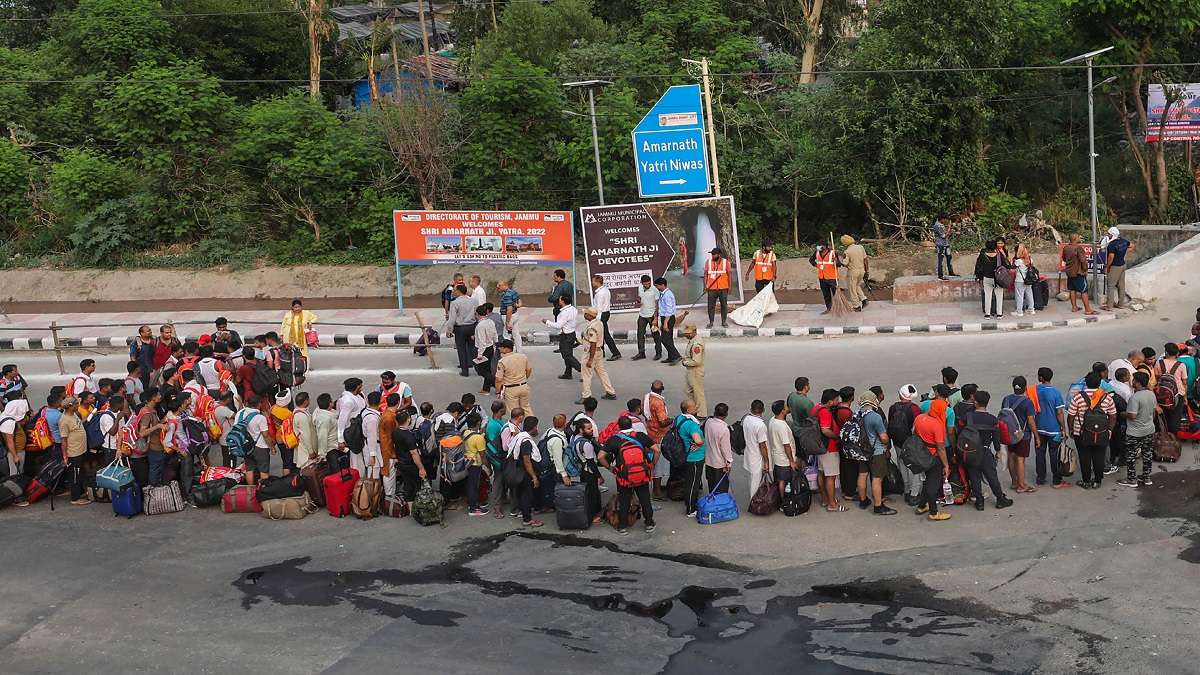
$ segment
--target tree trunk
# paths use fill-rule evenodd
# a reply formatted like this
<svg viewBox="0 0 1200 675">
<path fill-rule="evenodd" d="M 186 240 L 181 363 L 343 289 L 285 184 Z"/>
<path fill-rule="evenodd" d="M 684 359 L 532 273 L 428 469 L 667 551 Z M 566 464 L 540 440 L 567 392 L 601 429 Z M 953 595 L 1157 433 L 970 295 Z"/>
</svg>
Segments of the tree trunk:
<svg viewBox="0 0 1200 675">
<path fill-rule="evenodd" d="M 370 49 L 367 60 L 368 70 L 367 74 L 371 101 L 378 106 L 380 102 L 380 94 L 375 65 L 377 50 L 377 39 L 379 27 L 378 22 L 372 22 L 372 29 Z"/>
<path fill-rule="evenodd" d="M 823 0 L 812 0 L 811 6 L 804 2 L 805 18 L 808 28 L 808 33 L 806 37 L 802 58 L 800 84 L 810 84 L 816 81 L 815 71 L 816 57 L 819 44 L 821 15 L 823 7 Z"/>
<path fill-rule="evenodd" d="M 1148 210 L 1152 211 L 1155 197 L 1151 172 L 1147 159 L 1142 151 L 1141 142 L 1136 136 L 1129 118 L 1126 93 L 1122 93 L 1117 99 L 1118 112 L 1122 121 L 1124 133 L 1131 152 L 1138 167 L 1147 199 Z M 1143 71 L 1141 67 L 1133 68 L 1130 90 L 1135 101 L 1141 123 L 1145 125 L 1145 117 L 1144 106 L 1140 103 L 1142 76 Z"/>
<path fill-rule="evenodd" d="M 419 22 L 421 30 L 423 49 L 423 55 L 425 63 L 425 68 L 428 82 L 431 86 L 433 82 L 433 77 L 432 66 L 430 58 L 430 47 L 429 36 L 425 22 L 425 12 L 424 3 L 420 0 L 418 0 L 417 5 Z"/>
<path fill-rule="evenodd" d="M 307 9 L 304 13 L 307 20 L 309 46 L 309 64 L 310 96 L 314 98 L 320 98 L 321 72 L 321 56 L 322 38 L 324 33 L 323 20 L 323 6 L 324 0 L 300 0 L 307 3 Z"/>
<path fill-rule="evenodd" d="M 798 217 L 799 197 L 799 183 L 794 181 L 792 199 L 793 213 L 792 219 L 793 239 L 793 248 L 799 250 L 799 221 Z"/>
</svg>

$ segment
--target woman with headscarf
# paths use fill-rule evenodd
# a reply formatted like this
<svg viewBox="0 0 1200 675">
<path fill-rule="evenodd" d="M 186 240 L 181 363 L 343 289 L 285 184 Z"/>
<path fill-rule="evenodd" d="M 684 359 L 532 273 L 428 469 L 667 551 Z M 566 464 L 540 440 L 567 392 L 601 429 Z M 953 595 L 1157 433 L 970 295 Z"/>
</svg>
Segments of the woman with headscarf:
<svg viewBox="0 0 1200 675">
<path fill-rule="evenodd" d="M 866 391 L 860 398 L 859 412 L 864 439 L 863 450 L 870 450 L 870 457 L 866 467 L 860 466 L 858 478 L 858 493 L 861 509 L 873 504 L 875 515 L 894 515 L 898 512 L 883 504 L 882 483 L 888 473 L 890 460 L 889 456 L 890 440 L 878 397 L 874 392 Z M 868 500 L 867 491 L 867 478 L 868 470 L 870 475 L 870 495 Z"/>
<path fill-rule="evenodd" d="M 30 409 L 27 400 L 21 399 L 9 400 L 0 414 L 0 432 L 3 436 L 7 461 L 7 475 L 14 475 L 20 473 L 23 467 L 25 446 L 26 442 L 24 427 L 24 423 L 28 417 Z"/>
<path fill-rule="evenodd" d="M 291 304 L 291 308 L 283 317 L 279 333 L 281 341 L 285 344 L 291 344 L 297 347 L 305 359 L 309 358 L 308 343 L 306 334 L 319 319 L 314 313 L 303 308 L 303 304 L 301 298 L 294 298 Z"/>
</svg>

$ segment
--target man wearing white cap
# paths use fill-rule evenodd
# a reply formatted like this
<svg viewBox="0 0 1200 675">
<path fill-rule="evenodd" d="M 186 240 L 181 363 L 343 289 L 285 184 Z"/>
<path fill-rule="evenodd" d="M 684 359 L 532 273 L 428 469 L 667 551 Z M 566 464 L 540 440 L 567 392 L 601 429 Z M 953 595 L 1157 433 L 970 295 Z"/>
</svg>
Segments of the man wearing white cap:
<svg viewBox="0 0 1200 675">
<path fill-rule="evenodd" d="M 887 433 L 897 455 L 902 444 L 913 432 L 913 423 L 921 410 L 914 401 L 919 392 L 913 384 L 905 384 L 898 388 L 898 401 L 890 407 L 887 417 Z M 923 475 L 911 472 L 903 462 L 896 461 L 904 478 L 905 486 L 905 503 L 911 505 L 915 505 L 923 487 Z"/>
<path fill-rule="evenodd" d="M 1111 227 L 1107 232 L 1106 260 L 1105 271 L 1107 286 L 1105 302 L 1100 309 L 1107 310 L 1123 307 L 1125 296 L 1125 259 L 1127 254 L 1135 249 L 1135 245 L 1123 237 L 1117 227 Z"/>
</svg>

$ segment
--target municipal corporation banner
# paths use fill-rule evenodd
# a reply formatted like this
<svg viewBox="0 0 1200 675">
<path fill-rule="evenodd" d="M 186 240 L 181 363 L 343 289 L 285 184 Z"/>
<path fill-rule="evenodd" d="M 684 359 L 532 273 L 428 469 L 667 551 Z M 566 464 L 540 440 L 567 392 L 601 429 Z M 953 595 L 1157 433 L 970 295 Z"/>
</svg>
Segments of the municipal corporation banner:
<svg viewBox="0 0 1200 675">
<path fill-rule="evenodd" d="M 581 208 L 581 221 L 589 275 L 601 274 L 612 293 L 612 310 L 636 310 L 639 306 L 638 293 L 641 275 L 666 278 L 679 306 L 685 307 L 705 303 L 703 266 L 714 246 L 721 248 L 731 265 L 730 303 L 740 303 L 742 298 L 740 259 L 733 197 L 715 197 Z"/>
<path fill-rule="evenodd" d="M 412 265 L 483 263 L 553 265 L 571 263 L 574 259 L 572 213 L 565 211 L 532 212 L 516 211 L 394 211 L 394 231 L 397 264 Z"/>
</svg>

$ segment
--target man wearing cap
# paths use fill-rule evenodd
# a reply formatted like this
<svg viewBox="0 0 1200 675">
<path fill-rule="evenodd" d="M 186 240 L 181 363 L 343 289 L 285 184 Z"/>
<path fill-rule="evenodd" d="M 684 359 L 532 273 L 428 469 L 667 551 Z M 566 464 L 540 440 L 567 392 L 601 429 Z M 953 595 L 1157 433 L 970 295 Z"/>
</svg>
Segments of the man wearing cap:
<svg viewBox="0 0 1200 675">
<path fill-rule="evenodd" d="M 598 313 L 594 307 L 589 307 L 584 310 L 586 324 L 581 334 L 586 351 L 581 370 L 582 380 L 582 396 L 575 404 L 583 404 L 584 399 L 591 397 L 591 387 L 593 370 L 599 377 L 600 382 L 605 392 L 603 398 L 613 401 L 617 398 L 604 364 L 604 360 L 600 352 L 604 339 L 605 330 L 602 322 L 598 317 Z"/>
<path fill-rule="evenodd" d="M 696 404 L 697 413 L 701 416 L 708 416 L 708 410 L 706 404 L 704 386 L 704 356 L 705 346 L 703 340 L 698 334 L 695 324 L 689 324 L 685 326 L 683 335 L 689 340 L 682 356 L 682 362 L 685 367 L 685 398 L 693 400 Z"/>
<path fill-rule="evenodd" d="M 869 263 L 865 249 L 861 244 L 856 243 L 855 239 L 849 235 L 843 235 L 839 240 L 846 247 L 843 253 L 847 270 L 847 284 L 850 305 L 856 311 L 860 311 L 868 303 L 864 291 L 864 282 L 869 270 Z"/>
<path fill-rule="evenodd" d="M 499 390 L 506 410 L 522 409 L 528 414 L 533 415 L 530 399 L 530 378 L 532 374 L 532 369 L 526 354 L 514 351 L 513 340 L 501 339 L 498 344 L 501 356 L 496 368 L 495 383 Z"/>
<path fill-rule="evenodd" d="M 832 301 L 837 289 L 838 274 L 837 268 L 841 263 L 836 251 L 819 244 L 809 260 L 810 264 L 816 268 L 819 284 L 826 309 L 822 314 L 827 314 L 831 311 Z"/>
<path fill-rule="evenodd" d="M 769 284 L 773 283 L 777 277 L 777 258 L 773 251 L 772 243 L 762 242 L 760 249 L 756 251 L 753 257 L 753 269 L 746 272 L 746 279 L 748 279 L 752 270 L 755 279 L 755 293 L 761 292 Z"/>
<path fill-rule="evenodd" d="M 731 283 L 731 276 L 730 261 L 724 257 L 720 248 L 713 248 L 710 252 L 711 258 L 704 263 L 704 281 L 707 294 L 708 322 L 708 329 L 713 327 L 716 304 L 719 300 L 721 307 L 721 319 L 723 327 L 727 326 L 727 298 Z M 701 405 L 701 412 L 705 411 Z"/>
<path fill-rule="evenodd" d="M 1105 304 L 1100 308 L 1106 310 L 1123 308 L 1125 296 L 1125 259 L 1127 254 L 1135 249 L 1135 245 L 1123 237 L 1117 227 L 1110 227 L 1107 233 L 1109 240 L 1106 250 L 1105 272 L 1107 285 Z"/>
</svg>

